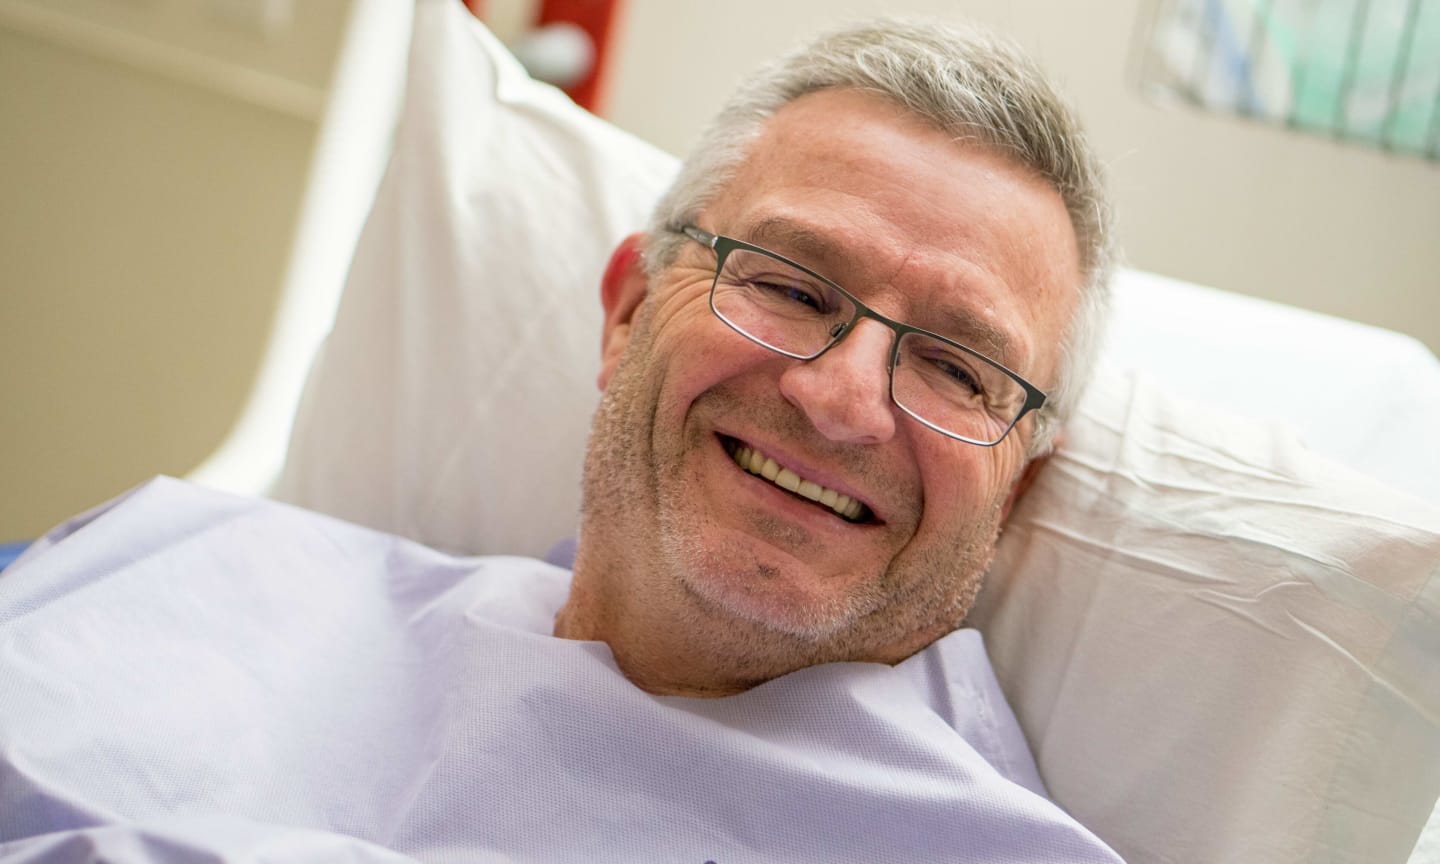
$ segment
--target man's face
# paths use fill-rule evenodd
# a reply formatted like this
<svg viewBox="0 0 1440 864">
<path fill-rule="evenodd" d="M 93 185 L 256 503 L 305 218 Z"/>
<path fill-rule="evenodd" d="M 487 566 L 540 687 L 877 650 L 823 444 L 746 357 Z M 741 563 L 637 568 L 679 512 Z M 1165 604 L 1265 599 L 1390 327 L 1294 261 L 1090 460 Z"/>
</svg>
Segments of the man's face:
<svg viewBox="0 0 1440 864">
<path fill-rule="evenodd" d="M 995 447 L 976 446 L 940 435 L 906 416 L 889 398 L 887 367 L 892 331 L 868 319 L 821 357 L 805 363 L 773 353 L 726 327 L 707 306 L 716 260 L 713 251 L 692 242 L 670 269 L 653 280 L 635 315 L 607 321 L 607 363 L 600 379 L 606 391 L 589 447 L 582 543 L 609 564 L 593 585 L 618 609 L 642 610 L 657 619 L 682 622 L 700 648 L 762 672 L 777 651 L 801 665 L 829 660 L 900 660 L 957 626 L 979 587 L 1032 433 L 1028 418 Z M 874 95 L 830 89 L 799 98 L 772 117 L 737 176 L 697 220 L 701 228 L 762 246 L 823 273 L 881 313 L 983 351 L 1045 390 L 1056 382 L 1061 338 L 1076 306 L 1079 278 L 1074 236 L 1061 198 L 1047 183 L 990 150 L 957 141 Z M 864 503 L 864 519 L 854 522 L 737 465 L 740 448 L 757 451 L 805 480 Z"/>
</svg>

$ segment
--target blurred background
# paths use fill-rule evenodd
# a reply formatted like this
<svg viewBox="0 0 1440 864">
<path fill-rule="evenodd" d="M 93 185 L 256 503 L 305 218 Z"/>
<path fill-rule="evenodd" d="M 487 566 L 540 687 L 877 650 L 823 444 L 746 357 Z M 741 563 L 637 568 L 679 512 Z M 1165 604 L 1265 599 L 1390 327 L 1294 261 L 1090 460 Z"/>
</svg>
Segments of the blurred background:
<svg viewBox="0 0 1440 864">
<path fill-rule="evenodd" d="M 254 381 L 281 290 L 330 87 L 355 0 L 0 0 L 0 449 L 0 541 L 25 539 L 158 473 L 185 475 L 215 449 L 238 416 Z M 1075 3 L 1053 0 L 634 0 L 555 3 L 604 26 L 597 77 L 581 93 L 602 116 L 672 152 L 681 154 L 743 71 L 819 28 L 865 14 L 908 12 L 974 20 L 1008 35 L 1029 50 L 1073 99 L 1109 167 L 1129 266 L 1402 331 L 1440 351 L 1440 166 L 1419 147 L 1379 147 L 1290 131 L 1284 113 L 1258 123 L 1256 93 L 1207 75 L 1219 66 L 1199 58 L 1223 47 L 1212 32 L 1188 45 L 1164 27 L 1220 8 L 1214 3 L 1175 7 L 1145 0 Z M 474 2 L 500 37 L 523 46 L 536 23 L 553 12 L 537 0 Z M 1295 11 L 1324 7 L 1338 18 L 1364 22 L 1366 0 L 1289 0 Z M 1440 20 L 1440 0 L 1399 0 L 1391 6 L 1416 29 Z M 1354 86 L 1367 68 L 1359 49 L 1334 87 Z M 531 41 L 532 63 L 567 65 Z M 1385 145 L 1383 130 L 1350 136 Z M 1206 72 L 1188 85 L 1176 67 Z M 1411 127 L 1439 129 L 1432 118 Z"/>
</svg>

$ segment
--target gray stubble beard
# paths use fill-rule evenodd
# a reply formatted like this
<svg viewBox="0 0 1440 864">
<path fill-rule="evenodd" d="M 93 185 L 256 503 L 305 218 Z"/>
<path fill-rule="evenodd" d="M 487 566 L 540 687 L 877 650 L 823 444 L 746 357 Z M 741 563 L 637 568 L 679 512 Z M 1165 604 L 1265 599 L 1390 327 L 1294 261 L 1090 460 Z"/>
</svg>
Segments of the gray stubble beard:
<svg viewBox="0 0 1440 864">
<path fill-rule="evenodd" d="M 648 310 L 642 307 L 633 326 L 633 340 L 617 365 L 592 423 L 582 486 L 582 542 L 632 543 L 623 549 L 588 549 L 587 561 L 604 569 L 629 568 L 632 590 L 635 576 L 643 572 L 648 599 L 660 600 L 679 612 L 678 629 L 694 634 L 691 649 L 760 679 L 816 663 L 866 659 L 876 645 L 888 644 L 922 632 L 938 638 L 961 625 L 995 552 L 1001 504 L 995 501 L 984 524 L 971 524 L 943 548 L 905 549 L 888 563 L 883 574 L 865 582 L 864 589 L 816 609 L 805 627 L 781 628 L 745 615 L 704 591 L 706 572 L 721 565 L 722 556 L 699 547 L 697 518 L 677 497 L 680 483 L 662 484 L 659 478 L 682 470 L 684 449 L 704 446 L 704 442 L 680 441 L 681 453 L 659 453 L 654 432 L 665 375 L 649 365 L 653 347 Z M 597 573 L 601 590 L 623 590 L 623 573 Z M 774 577 L 757 558 L 752 578 L 762 581 Z M 596 537 L 594 529 L 603 526 L 609 537 Z M 653 550 L 655 560 L 642 560 L 646 549 Z M 744 553 L 731 549 L 733 558 L 744 559 Z"/>
</svg>

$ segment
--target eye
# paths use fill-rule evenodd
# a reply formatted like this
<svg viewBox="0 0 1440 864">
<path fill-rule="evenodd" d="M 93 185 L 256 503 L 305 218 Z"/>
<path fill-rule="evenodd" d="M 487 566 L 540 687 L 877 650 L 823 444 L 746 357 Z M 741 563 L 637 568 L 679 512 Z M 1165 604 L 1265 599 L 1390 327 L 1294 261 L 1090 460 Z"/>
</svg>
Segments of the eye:
<svg viewBox="0 0 1440 864">
<path fill-rule="evenodd" d="M 952 399 L 970 400 L 987 396 L 983 376 L 977 369 L 973 359 L 941 343 L 914 336 L 909 342 L 906 353 L 914 364 L 914 368 L 935 391 Z"/>
<path fill-rule="evenodd" d="M 797 321 L 827 319 L 841 313 L 846 308 L 843 298 L 823 280 L 778 258 L 744 249 L 736 249 L 727 257 L 719 277 L 719 282 L 738 290 L 740 298 L 765 312 Z"/>
<path fill-rule="evenodd" d="M 979 380 L 967 366 L 948 358 L 938 358 L 932 361 L 935 366 L 941 373 L 958 386 L 966 389 L 974 395 L 979 395 L 983 393 L 983 388 Z"/>
<path fill-rule="evenodd" d="M 761 276 L 751 279 L 750 285 L 771 300 L 780 303 L 791 303 L 806 306 L 818 312 L 826 311 L 826 303 L 823 293 L 809 285 L 784 277 Z"/>
</svg>

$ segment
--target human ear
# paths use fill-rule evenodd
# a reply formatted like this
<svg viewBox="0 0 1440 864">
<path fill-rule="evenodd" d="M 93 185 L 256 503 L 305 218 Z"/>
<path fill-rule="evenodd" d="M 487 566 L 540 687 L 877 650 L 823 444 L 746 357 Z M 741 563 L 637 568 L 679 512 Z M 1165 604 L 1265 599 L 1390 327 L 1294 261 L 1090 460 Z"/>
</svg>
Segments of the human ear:
<svg viewBox="0 0 1440 864">
<path fill-rule="evenodd" d="M 597 381 L 600 390 L 605 388 L 629 340 L 632 319 L 647 291 L 648 278 L 644 270 L 641 252 L 645 238 L 644 233 L 636 233 L 623 238 L 612 254 L 601 282 L 601 300 L 604 311 L 601 366 Z"/>
</svg>

